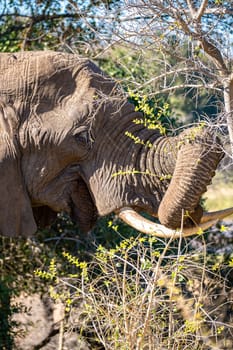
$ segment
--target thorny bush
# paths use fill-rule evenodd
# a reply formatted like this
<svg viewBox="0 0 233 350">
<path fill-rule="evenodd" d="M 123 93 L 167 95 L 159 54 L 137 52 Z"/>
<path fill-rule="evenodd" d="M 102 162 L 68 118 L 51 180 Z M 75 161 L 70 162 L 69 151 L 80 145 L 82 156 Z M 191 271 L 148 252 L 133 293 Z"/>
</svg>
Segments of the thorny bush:
<svg viewBox="0 0 233 350">
<path fill-rule="evenodd" d="M 36 275 L 50 282 L 50 295 L 56 301 L 63 301 L 66 312 L 65 324 L 67 329 L 72 329 L 87 340 L 92 345 L 92 349 L 119 349 L 123 350 L 162 349 L 229 349 L 233 349 L 233 295 L 231 285 L 233 259 L 231 255 L 226 258 L 207 254 L 205 249 L 190 253 L 188 246 L 190 241 L 176 243 L 172 240 L 165 242 L 154 237 L 142 237 L 141 235 L 123 240 L 114 248 L 106 248 L 99 244 L 90 261 L 80 261 L 78 257 L 63 250 L 64 262 L 60 268 L 56 263 L 56 258 L 52 259 L 47 270 L 36 270 Z M 119 228 L 110 221 L 109 226 L 116 232 Z M 199 237 L 205 247 L 204 238 Z"/>
</svg>

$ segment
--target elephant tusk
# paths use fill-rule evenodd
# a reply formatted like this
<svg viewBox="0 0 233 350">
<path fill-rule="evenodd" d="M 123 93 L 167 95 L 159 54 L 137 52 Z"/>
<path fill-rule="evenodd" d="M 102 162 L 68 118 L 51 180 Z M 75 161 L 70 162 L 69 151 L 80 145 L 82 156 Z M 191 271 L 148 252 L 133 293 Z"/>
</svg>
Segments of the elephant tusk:
<svg viewBox="0 0 233 350">
<path fill-rule="evenodd" d="M 174 238 L 187 237 L 196 234 L 198 234 L 205 230 L 211 226 L 217 223 L 217 219 L 210 220 L 200 224 L 199 226 L 188 228 L 184 228 L 181 230 L 176 230 L 170 229 L 160 224 L 155 223 L 145 218 L 129 207 L 124 207 L 118 211 L 118 215 L 120 219 L 132 227 L 143 233 L 152 235 L 163 238 Z"/>
<path fill-rule="evenodd" d="M 233 214 L 233 207 L 213 212 L 205 212 L 202 217 L 201 219 L 201 223 L 204 223 L 209 221 L 210 220 L 220 220 L 228 216 Z"/>
</svg>

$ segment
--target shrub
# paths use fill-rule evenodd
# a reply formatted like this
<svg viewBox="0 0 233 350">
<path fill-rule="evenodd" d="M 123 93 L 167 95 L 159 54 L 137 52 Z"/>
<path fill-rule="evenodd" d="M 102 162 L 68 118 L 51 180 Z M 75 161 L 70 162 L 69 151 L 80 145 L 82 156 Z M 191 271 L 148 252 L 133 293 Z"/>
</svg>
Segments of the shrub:
<svg viewBox="0 0 233 350">
<path fill-rule="evenodd" d="M 50 281 L 50 295 L 55 300 L 62 300 L 65 306 L 66 314 L 66 329 L 73 329 L 81 336 L 85 337 L 92 345 L 92 349 L 115 349 L 128 350 L 135 349 L 139 350 L 146 349 L 201 349 L 206 350 L 218 348 L 231 349 L 233 345 L 231 320 L 233 303 L 231 290 L 227 277 L 232 266 L 232 259 L 226 261 L 206 254 L 205 249 L 200 253 L 188 253 L 186 245 L 182 246 L 180 241 L 177 248 L 172 240 L 164 242 L 153 237 L 143 237 L 129 238 L 122 241 L 114 248 L 106 248 L 100 245 L 89 261 L 81 261 L 75 256 L 67 252 L 63 252 L 64 262 L 61 269 L 56 263 L 56 259 L 52 259 L 47 271 L 36 270 L 36 275 Z M 220 274 L 225 270 L 225 277 Z"/>
</svg>

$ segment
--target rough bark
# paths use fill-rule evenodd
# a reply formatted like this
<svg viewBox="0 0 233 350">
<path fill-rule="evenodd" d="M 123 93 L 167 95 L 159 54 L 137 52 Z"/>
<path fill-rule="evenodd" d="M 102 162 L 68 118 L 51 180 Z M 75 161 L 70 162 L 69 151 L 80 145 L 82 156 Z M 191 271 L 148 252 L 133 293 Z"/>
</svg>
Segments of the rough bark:
<svg viewBox="0 0 233 350">
<path fill-rule="evenodd" d="M 229 136 L 231 145 L 232 157 L 233 155 L 233 74 L 232 74 L 224 80 L 224 101 L 225 107 L 226 117 L 228 128 Z"/>
</svg>

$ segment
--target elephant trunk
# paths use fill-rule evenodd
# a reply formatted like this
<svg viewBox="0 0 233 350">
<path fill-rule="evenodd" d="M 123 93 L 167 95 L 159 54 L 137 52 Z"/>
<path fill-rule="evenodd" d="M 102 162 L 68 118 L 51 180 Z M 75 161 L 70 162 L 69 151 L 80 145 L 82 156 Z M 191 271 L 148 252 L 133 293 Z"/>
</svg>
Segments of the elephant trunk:
<svg viewBox="0 0 233 350">
<path fill-rule="evenodd" d="M 161 223 L 166 226 L 174 229 L 179 228 L 183 225 L 186 227 L 200 222 L 203 212 L 199 203 L 201 196 L 205 191 L 215 173 L 217 166 L 223 155 L 218 142 L 214 142 L 213 139 L 207 131 L 195 128 L 190 130 L 192 131 L 182 133 L 178 139 L 177 147 L 178 151 L 177 155 L 177 159 L 174 172 L 169 186 L 159 207 L 158 216 Z"/>
</svg>

